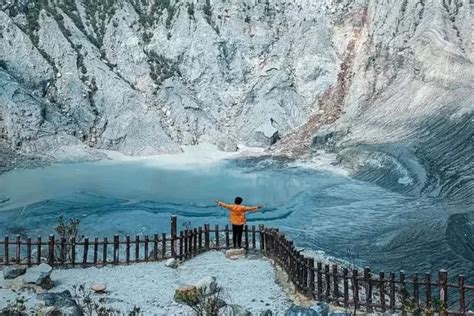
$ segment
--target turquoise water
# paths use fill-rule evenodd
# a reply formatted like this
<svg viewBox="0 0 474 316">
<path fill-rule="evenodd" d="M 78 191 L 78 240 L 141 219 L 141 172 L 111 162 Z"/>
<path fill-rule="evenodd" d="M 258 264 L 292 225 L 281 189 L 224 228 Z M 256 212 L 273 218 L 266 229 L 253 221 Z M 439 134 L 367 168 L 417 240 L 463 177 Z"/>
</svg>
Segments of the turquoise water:
<svg viewBox="0 0 474 316">
<path fill-rule="evenodd" d="M 371 184 L 334 173 L 306 168 L 287 161 L 264 158 L 222 159 L 200 164 L 163 163 L 144 160 L 106 161 L 72 164 L 61 164 L 30 170 L 16 170 L 0 176 L 0 221 L 0 234 L 45 235 L 51 234 L 60 214 L 80 218 L 82 234 L 92 237 L 111 236 L 115 234 L 148 234 L 168 232 L 170 215 L 179 215 L 179 225 L 189 221 L 195 226 L 207 223 L 224 225 L 228 223 L 226 210 L 215 207 L 214 199 L 231 202 L 236 195 L 243 196 L 245 204 L 261 204 L 265 206 L 262 211 L 248 216 L 249 225 L 263 224 L 278 227 L 292 238 L 299 247 L 318 251 L 361 266 L 369 265 L 375 270 L 396 271 L 402 269 L 412 272 L 434 271 L 447 267 L 452 274 L 465 273 L 473 282 L 474 264 L 472 257 L 472 218 L 465 214 L 466 219 L 455 217 L 456 221 L 452 220 L 452 207 L 440 200 L 402 195 Z M 448 224 L 455 233 L 446 234 Z"/>
</svg>

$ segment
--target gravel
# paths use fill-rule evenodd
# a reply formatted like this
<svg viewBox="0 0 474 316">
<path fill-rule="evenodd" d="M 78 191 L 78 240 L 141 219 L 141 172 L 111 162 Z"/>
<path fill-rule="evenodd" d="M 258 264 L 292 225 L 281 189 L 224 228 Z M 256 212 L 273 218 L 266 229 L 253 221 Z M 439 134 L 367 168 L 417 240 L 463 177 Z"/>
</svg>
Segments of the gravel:
<svg viewBox="0 0 474 316">
<path fill-rule="evenodd" d="M 229 304 L 238 304 L 254 313 L 269 310 L 281 312 L 289 308 L 292 304 L 281 287 L 275 280 L 275 272 L 270 260 L 250 257 L 233 260 L 226 259 L 223 252 L 211 251 L 200 255 L 182 264 L 176 269 L 167 268 L 164 262 L 154 263 L 143 263 L 126 266 L 114 266 L 67 269 L 55 269 L 51 276 L 56 286 L 50 291 L 59 292 L 67 289 L 74 293 L 73 286 L 83 284 L 87 288 L 96 283 L 105 283 L 107 287 L 106 294 L 91 294 L 97 302 L 100 297 L 104 297 L 107 305 L 123 312 L 131 311 L 135 305 L 140 308 L 144 315 L 190 314 L 192 310 L 186 306 L 178 304 L 173 301 L 174 291 L 181 285 L 195 283 L 204 277 L 215 276 L 219 285 L 223 287 L 223 299 Z M 6 289 L 8 281 L 1 279 L 0 286 L 7 296 L 11 296 Z M 34 294 L 23 292 L 24 296 L 29 299 L 30 306 L 35 301 Z"/>
</svg>

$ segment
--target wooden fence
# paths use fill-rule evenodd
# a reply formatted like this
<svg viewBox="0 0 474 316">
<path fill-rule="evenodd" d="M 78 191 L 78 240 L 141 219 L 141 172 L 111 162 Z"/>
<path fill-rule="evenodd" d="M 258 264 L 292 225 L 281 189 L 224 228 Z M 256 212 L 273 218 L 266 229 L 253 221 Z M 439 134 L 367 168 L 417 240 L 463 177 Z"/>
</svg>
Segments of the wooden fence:
<svg viewBox="0 0 474 316">
<path fill-rule="evenodd" d="M 431 279 L 431 273 L 425 273 L 422 278 L 416 273 L 410 278 L 401 270 L 399 274 L 379 272 L 376 276 L 369 267 L 363 269 L 340 267 L 336 264 L 316 262 L 314 258 L 306 257 L 277 229 L 244 225 L 243 246 L 250 251 L 254 251 L 274 260 L 287 274 L 289 279 L 298 291 L 311 296 L 320 301 L 325 301 L 352 310 L 390 312 L 407 311 L 416 314 L 434 315 L 435 312 L 444 315 L 474 315 L 468 308 L 474 308 L 474 286 L 465 284 L 464 275 L 459 275 L 457 284 L 448 282 L 448 271 L 440 270 L 436 281 Z M 123 238 L 116 234 L 111 241 L 107 237 L 90 239 L 86 237 L 79 240 L 56 239 L 52 234 L 46 241 L 40 237 L 23 239 L 18 235 L 11 241 L 7 235 L 0 243 L 0 266 L 19 265 L 33 266 L 45 262 L 54 267 L 63 267 L 113 265 L 160 261 L 171 258 L 186 260 L 206 251 L 212 250 L 227 249 L 231 247 L 231 231 L 228 225 L 222 227 L 206 224 L 202 227 L 187 229 L 177 232 L 177 216 L 171 216 L 171 234 L 165 233 L 132 237 L 128 234 Z"/>
</svg>

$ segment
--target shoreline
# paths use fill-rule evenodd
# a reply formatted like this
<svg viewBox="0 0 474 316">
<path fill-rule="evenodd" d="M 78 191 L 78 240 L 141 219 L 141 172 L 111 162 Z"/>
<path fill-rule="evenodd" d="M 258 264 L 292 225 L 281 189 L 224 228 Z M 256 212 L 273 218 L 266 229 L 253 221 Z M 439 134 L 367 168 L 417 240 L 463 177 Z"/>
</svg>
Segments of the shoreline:
<svg viewBox="0 0 474 316">
<path fill-rule="evenodd" d="M 181 164 L 193 166 L 193 164 L 205 164 L 230 159 L 261 157 L 277 158 L 282 157 L 288 158 L 290 162 L 290 166 L 330 172 L 336 175 L 349 177 L 350 170 L 344 167 L 337 162 L 336 155 L 323 152 L 319 153 L 311 159 L 297 159 L 288 157 L 264 148 L 239 145 L 237 151 L 232 152 L 228 152 L 220 150 L 215 145 L 208 143 L 201 143 L 201 144 L 190 146 L 181 146 L 182 153 L 165 153 L 156 155 L 140 156 L 132 156 L 124 154 L 118 151 L 98 149 L 92 149 L 88 154 L 76 159 L 57 159 L 53 157 L 25 156 L 15 152 L 14 160 L 16 163 L 9 166 L 0 166 L 0 176 L 18 169 L 23 170 L 42 168 L 59 164 L 75 164 L 97 162 L 139 162 L 148 163 L 153 165 L 153 162 L 160 162 L 159 166 L 163 166 L 167 163 L 175 167 Z M 9 156 L 6 158 L 13 158 Z"/>
</svg>

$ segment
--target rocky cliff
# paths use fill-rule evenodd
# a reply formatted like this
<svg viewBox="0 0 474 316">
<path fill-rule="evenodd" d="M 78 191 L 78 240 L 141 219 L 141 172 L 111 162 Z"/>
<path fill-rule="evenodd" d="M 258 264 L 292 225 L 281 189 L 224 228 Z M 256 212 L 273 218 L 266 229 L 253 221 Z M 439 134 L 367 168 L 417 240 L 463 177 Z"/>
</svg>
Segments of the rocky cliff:
<svg viewBox="0 0 474 316">
<path fill-rule="evenodd" d="M 180 151 L 180 146 L 210 141 L 224 150 L 236 150 L 238 144 L 265 147 L 278 154 L 307 158 L 318 149 L 339 152 L 340 161 L 354 170 L 355 175 L 406 192 L 429 193 L 473 197 L 473 100 L 474 74 L 472 40 L 471 7 L 468 0 L 369 0 L 281 1 L 259 0 L 222 1 L 122 0 L 2 0 L 0 10 L 0 150 L 3 154 L 3 165 L 33 157 L 49 160 L 93 159 L 98 156 L 96 149 L 116 150 L 131 155 L 145 155 Z"/>
</svg>

